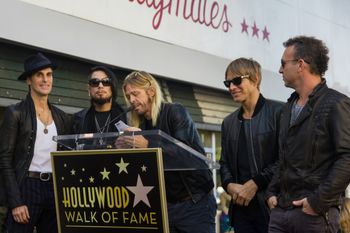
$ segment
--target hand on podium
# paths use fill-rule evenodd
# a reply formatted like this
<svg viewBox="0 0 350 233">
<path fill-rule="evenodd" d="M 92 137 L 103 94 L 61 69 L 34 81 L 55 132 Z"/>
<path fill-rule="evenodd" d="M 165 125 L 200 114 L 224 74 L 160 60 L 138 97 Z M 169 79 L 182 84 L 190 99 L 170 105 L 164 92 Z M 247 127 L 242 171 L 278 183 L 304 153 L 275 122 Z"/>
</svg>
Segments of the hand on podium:
<svg viewBox="0 0 350 233">
<path fill-rule="evenodd" d="M 148 146 L 148 140 L 146 139 L 141 135 L 135 135 L 129 136 L 131 135 L 126 136 L 122 136 L 124 135 L 118 137 L 115 143 L 116 148 L 120 149 L 139 148 L 147 148 Z M 126 132 L 141 131 L 141 129 L 136 127 L 129 127 L 124 130 Z"/>
</svg>

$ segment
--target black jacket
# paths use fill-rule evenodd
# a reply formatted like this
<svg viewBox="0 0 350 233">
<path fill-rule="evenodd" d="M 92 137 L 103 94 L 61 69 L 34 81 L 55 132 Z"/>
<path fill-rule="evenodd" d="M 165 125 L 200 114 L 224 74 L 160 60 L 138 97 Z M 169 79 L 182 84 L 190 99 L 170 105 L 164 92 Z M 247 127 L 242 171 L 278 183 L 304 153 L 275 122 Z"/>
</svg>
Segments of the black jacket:
<svg viewBox="0 0 350 233">
<path fill-rule="evenodd" d="M 151 122 L 144 121 L 140 128 L 144 130 L 159 129 L 176 139 L 191 147 L 204 155 L 204 149 L 194 124 L 189 114 L 183 106 L 177 103 L 172 104 L 166 103 L 161 104 L 161 110 L 155 127 L 151 127 Z M 168 202 L 176 202 L 192 197 L 196 194 L 200 195 L 208 193 L 209 191 L 213 189 L 214 185 L 212 177 L 212 172 L 209 170 L 185 171 L 169 171 L 165 172 L 165 176 L 167 199 Z M 163 157 L 168 156 L 166 148 L 165 148 Z"/>
<path fill-rule="evenodd" d="M 278 156 L 278 127 L 280 114 L 282 109 L 283 103 L 265 99 L 261 94 L 260 96 L 252 118 L 244 124 L 244 128 L 247 145 L 247 154 L 250 170 L 251 177 L 258 186 L 258 193 L 264 194 L 264 192 L 272 177 Z M 240 145 L 238 144 L 242 121 L 242 106 L 241 108 L 232 113 L 225 118 L 222 124 L 222 150 L 220 162 L 220 169 L 222 184 L 223 188 L 227 191 L 227 185 L 230 183 L 239 183 L 238 178 L 238 169 L 237 152 Z"/>
<path fill-rule="evenodd" d="M 332 89 L 328 88 L 324 79 L 321 83 L 317 86 L 309 97 L 308 101 L 293 125 L 290 125 L 290 121 L 292 105 L 298 97 L 297 93 L 293 93 L 289 99 L 287 104 L 282 113 L 279 140 L 279 144 L 280 166 L 273 178 L 269 188 L 269 196 L 274 195 L 278 197 L 278 203 L 280 207 L 292 207 L 292 201 L 306 197 L 312 208 L 319 214 L 324 214 L 332 206 L 337 206 L 341 195 L 346 188 L 350 181 L 350 99 L 346 96 Z"/>
<path fill-rule="evenodd" d="M 89 107 L 91 108 L 84 109 L 74 114 L 74 117 L 73 130 L 75 134 L 92 133 L 96 133 L 97 131 L 94 118 L 95 116 L 95 111 L 93 107 Z M 114 102 L 112 103 L 111 114 L 111 120 L 110 124 L 104 132 L 117 132 L 117 128 L 113 125 L 118 121 L 121 120 L 125 122 L 126 122 L 126 114 L 120 106 L 120 105 Z"/>
<path fill-rule="evenodd" d="M 17 104 L 9 106 L 6 110 L 4 115 L 4 119 L 0 129 L 0 135 L 2 135 L 2 139 L 0 142 L 0 170 L 2 170 L 2 176 L 8 204 L 8 206 L 12 209 L 24 204 L 21 197 L 20 187 L 22 184 L 27 173 L 33 157 L 34 147 L 36 136 L 36 130 L 37 126 L 35 109 L 33 101 L 28 93 L 26 99 Z M 49 104 L 50 109 L 56 126 L 58 135 L 69 134 L 71 127 L 71 118 L 62 111 L 53 105 Z M 58 146 L 58 150 L 61 150 L 60 146 Z"/>
</svg>

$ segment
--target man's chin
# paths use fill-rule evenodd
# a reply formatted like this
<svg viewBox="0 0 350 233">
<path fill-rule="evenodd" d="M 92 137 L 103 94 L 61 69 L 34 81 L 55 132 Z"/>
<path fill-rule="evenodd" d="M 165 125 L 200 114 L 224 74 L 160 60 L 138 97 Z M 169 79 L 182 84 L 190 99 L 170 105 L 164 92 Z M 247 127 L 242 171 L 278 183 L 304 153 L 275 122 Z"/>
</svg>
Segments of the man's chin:
<svg viewBox="0 0 350 233">
<path fill-rule="evenodd" d="M 95 104 L 99 105 L 103 105 L 107 103 L 111 102 L 111 98 L 107 98 L 109 99 L 92 99 L 92 102 Z"/>
</svg>

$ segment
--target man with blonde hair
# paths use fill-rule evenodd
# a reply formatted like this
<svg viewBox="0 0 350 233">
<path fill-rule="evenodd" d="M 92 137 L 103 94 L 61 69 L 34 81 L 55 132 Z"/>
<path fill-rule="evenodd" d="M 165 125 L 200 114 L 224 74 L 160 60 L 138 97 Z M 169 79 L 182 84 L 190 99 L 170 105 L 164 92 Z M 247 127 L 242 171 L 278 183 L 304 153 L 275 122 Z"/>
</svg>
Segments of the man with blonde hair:
<svg viewBox="0 0 350 233">
<path fill-rule="evenodd" d="M 221 166 L 220 170 L 223 187 L 232 198 L 230 207 L 231 219 L 231 223 L 236 233 L 263 233 L 268 231 L 269 212 L 265 202 L 265 191 L 272 177 L 275 165 L 278 158 L 278 126 L 280 115 L 282 108 L 282 103 L 264 98 L 259 89 L 262 77 L 260 64 L 253 59 L 239 58 L 230 63 L 226 69 L 224 84 L 232 96 L 234 102 L 238 103 L 242 106 L 226 117 L 223 122 L 222 127 L 222 155 L 220 161 Z"/>
<path fill-rule="evenodd" d="M 143 71 L 134 71 L 125 78 L 123 86 L 124 97 L 128 105 L 132 107 L 132 110 L 129 124 L 134 126 L 126 129 L 130 131 L 159 129 L 179 140 L 201 153 L 204 154 L 204 150 L 197 131 L 193 122 L 189 114 L 183 106 L 179 104 L 164 103 L 161 90 L 157 82 L 153 76 Z M 172 171 L 165 172 L 166 190 L 168 206 L 169 225 L 171 233 L 182 232 L 191 233 L 195 232 L 208 233 L 215 233 L 215 225 L 216 204 L 212 189 L 214 188 L 211 170 L 198 170 L 196 171 Z M 137 148 L 146 148 L 150 146 L 150 142 L 145 138 L 141 136 L 132 139 L 127 137 L 120 137 L 117 143 L 117 147 L 128 147 L 133 146 Z"/>
</svg>

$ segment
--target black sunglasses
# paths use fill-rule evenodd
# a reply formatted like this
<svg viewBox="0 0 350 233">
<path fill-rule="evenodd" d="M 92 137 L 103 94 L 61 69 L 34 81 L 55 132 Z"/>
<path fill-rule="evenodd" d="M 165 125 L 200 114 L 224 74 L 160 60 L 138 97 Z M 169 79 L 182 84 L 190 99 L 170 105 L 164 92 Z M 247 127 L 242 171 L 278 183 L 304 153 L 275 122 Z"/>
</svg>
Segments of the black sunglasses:
<svg viewBox="0 0 350 233">
<path fill-rule="evenodd" d="M 230 87 L 231 83 L 235 85 L 235 86 L 239 86 L 242 82 L 242 79 L 245 78 L 249 78 L 249 75 L 241 75 L 243 76 L 239 76 L 232 78 L 234 79 L 228 80 L 223 81 L 224 85 L 228 88 Z"/>
<path fill-rule="evenodd" d="M 111 86 L 112 84 L 111 79 L 107 78 L 109 79 L 90 79 L 89 81 L 89 85 L 92 87 L 98 87 L 100 84 L 101 82 L 103 86 Z"/>
<path fill-rule="evenodd" d="M 304 59 L 298 58 L 300 59 L 296 59 L 286 60 L 281 59 L 281 67 L 284 68 L 287 63 L 290 62 L 295 62 L 301 60 L 303 60 L 305 63 L 310 64 L 310 62 Z"/>
</svg>

